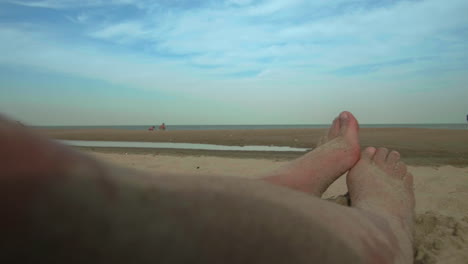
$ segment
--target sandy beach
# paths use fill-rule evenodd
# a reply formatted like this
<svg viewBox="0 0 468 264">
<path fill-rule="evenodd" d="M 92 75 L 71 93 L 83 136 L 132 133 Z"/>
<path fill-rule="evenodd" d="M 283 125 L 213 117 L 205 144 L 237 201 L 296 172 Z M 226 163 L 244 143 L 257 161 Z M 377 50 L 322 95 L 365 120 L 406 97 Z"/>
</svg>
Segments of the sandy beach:
<svg viewBox="0 0 468 264">
<path fill-rule="evenodd" d="M 400 151 L 415 179 L 416 210 L 415 263 L 468 263 L 468 130 L 436 130 L 430 129 L 377 128 L 361 130 L 361 146 L 383 146 Z M 171 149 L 91 148 L 81 148 L 81 150 L 99 159 L 118 165 L 155 173 L 169 172 L 174 173 L 198 175 L 204 174 L 217 175 L 221 177 L 240 177 L 256 179 L 265 173 L 280 166 L 301 154 L 288 152 L 282 153 L 260 152 L 180 150 Z M 288 130 L 176 131 L 159 132 L 115 130 L 40 130 L 44 134 L 58 139 L 163 142 L 202 143 L 232 145 L 271 145 L 313 148 L 320 137 L 326 133 L 323 129 L 293 129 Z M 341 177 L 325 193 L 324 198 L 334 198 L 347 192 L 345 177 Z"/>
</svg>

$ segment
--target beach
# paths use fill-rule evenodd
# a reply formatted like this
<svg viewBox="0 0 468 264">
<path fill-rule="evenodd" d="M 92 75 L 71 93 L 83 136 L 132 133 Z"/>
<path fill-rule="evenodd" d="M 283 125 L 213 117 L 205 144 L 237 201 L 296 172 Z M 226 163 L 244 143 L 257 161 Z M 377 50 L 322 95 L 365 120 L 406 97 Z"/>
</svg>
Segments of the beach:
<svg viewBox="0 0 468 264">
<path fill-rule="evenodd" d="M 468 130 L 451 130 L 408 128 L 362 128 L 360 134 L 361 147 L 371 146 L 382 147 L 398 150 L 414 176 L 416 202 L 415 263 L 468 263 Z M 217 175 L 221 177 L 238 177 L 257 179 L 269 171 L 274 169 L 303 154 L 299 152 L 233 151 L 224 151 L 168 149 L 79 147 L 78 149 L 103 161 L 152 173 L 169 173 L 200 175 Z M 325 134 L 325 129 L 224 130 L 210 131 L 140 131 L 101 129 L 40 129 L 39 132 L 56 139 L 80 140 L 196 143 L 243 146 L 250 145 L 265 145 L 286 146 L 313 149 L 321 136 Z M 332 200 L 347 192 L 345 177 L 341 177 L 328 189 L 323 198 Z"/>
</svg>

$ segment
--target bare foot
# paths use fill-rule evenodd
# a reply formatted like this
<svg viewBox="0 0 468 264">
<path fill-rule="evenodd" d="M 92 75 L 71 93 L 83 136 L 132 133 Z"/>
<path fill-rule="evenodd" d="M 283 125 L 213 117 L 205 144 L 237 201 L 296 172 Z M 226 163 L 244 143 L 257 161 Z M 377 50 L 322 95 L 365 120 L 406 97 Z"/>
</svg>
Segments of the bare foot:
<svg viewBox="0 0 468 264">
<path fill-rule="evenodd" d="M 327 137 L 323 138 L 320 145 L 312 151 L 288 164 L 263 179 L 275 184 L 285 186 L 297 190 L 313 194 L 320 197 L 327 188 L 340 176 L 353 167 L 360 157 L 360 150 L 358 134 L 359 127 L 356 118 L 349 112 L 344 111 L 333 122 L 328 132 Z"/>
<path fill-rule="evenodd" d="M 373 147 L 369 147 L 363 152 L 360 161 L 348 172 L 347 181 L 352 206 L 360 211 L 364 217 L 368 219 L 378 230 L 375 236 L 385 239 L 389 248 L 379 250 L 386 253 L 379 256 L 384 257 L 388 263 L 412 263 L 413 257 L 412 247 L 413 219 L 414 209 L 415 203 L 413 189 L 413 176 L 407 170 L 406 166 L 400 159 L 400 154 L 395 151 L 390 151 L 384 147 L 377 150 Z"/>
</svg>

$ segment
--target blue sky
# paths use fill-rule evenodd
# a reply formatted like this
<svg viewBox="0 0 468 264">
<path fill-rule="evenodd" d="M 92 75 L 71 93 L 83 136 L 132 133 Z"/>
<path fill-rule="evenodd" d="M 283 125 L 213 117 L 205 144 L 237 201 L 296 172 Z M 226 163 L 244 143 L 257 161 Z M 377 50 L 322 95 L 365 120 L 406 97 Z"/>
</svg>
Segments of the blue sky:
<svg viewBox="0 0 468 264">
<path fill-rule="evenodd" d="M 375 0 L 319 0 L 313 1 L 291 0 L 168 0 L 155 1 L 114 0 L 0 0 L 0 113 L 33 125 L 58 125 L 169 124 L 325 124 L 342 110 L 351 110 L 362 123 L 464 123 L 468 107 L 468 0 L 427 0 L 405 1 Z"/>
</svg>

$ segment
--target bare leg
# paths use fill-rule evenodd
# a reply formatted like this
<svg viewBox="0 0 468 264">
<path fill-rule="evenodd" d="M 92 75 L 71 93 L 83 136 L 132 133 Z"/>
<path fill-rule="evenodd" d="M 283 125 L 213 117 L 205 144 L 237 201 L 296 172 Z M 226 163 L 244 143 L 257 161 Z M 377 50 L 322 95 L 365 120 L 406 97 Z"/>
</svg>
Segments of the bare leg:
<svg viewBox="0 0 468 264">
<path fill-rule="evenodd" d="M 358 133 L 359 127 L 356 119 L 350 112 L 342 112 L 333 122 L 326 137 L 321 140 L 321 144 L 315 149 L 265 177 L 264 180 L 279 185 L 288 187 L 297 190 L 313 194 L 314 195 L 320 197 L 327 188 L 340 176 L 353 167 L 355 163 L 359 160 L 360 152 Z"/>
<path fill-rule="evenodd" d="M 398 221 L 400 216 L 407 216 L 411 210 L 390 185 L 385 183 L 389 175 L 379 164 L 388 164 L 367 153 L 350 173 L 348 179 L 354 208 L 343 207 L 305 194 L 258 181 L 210 177 L 192 177 L 164 175 L 148 175 L 102 164 L 60 145 L 55 144 L 23 129 L 19 129 L 6 122 L 0 122 L 0 146 L 0 157 L 3 162 L 0 167 L 0 209 L 3 216 L 0 220 L 2 258 L 19 262 L 74 263 L 98 263 L 102 262 L 125 263 L 179 263 L 183 262 L 200 263 L 309 263 L 313 262 L 328 263 L 379 263 L 406 262 L 412 253 L 406 225 L 408 221 Z M 364 192 L 377 186 L 386 192 Z M 381 201 L 400 201 L 398 205 Z M 385 180 L 368 181 L 369 177 Z M 410 200 L 412 193 L 408 192 L 406 197 Z M 402 186 L 396 178 L 396 187 Z"/>
</svg>

